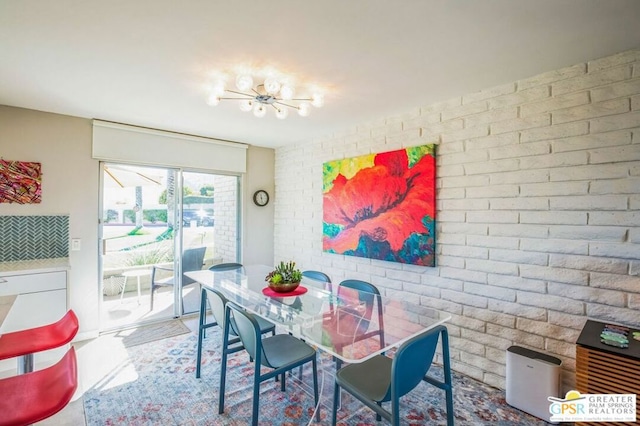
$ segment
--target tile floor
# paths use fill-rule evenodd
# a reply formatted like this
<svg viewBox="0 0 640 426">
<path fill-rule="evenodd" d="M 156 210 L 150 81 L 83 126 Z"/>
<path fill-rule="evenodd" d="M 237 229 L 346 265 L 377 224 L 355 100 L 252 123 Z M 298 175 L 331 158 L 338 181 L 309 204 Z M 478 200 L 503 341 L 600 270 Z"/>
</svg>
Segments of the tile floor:
<svg viewBox="0 0 640 426">
<path fill-rule="evenodd" d="M 82 396 L 85 390 L 94 386 L 107 376 L 128 357 L 126 349 L 122 343 L 122 338 L 115 333 L 109 333 L 92 340 L 77 343 L 73 345 L 76 349 L 78 360 L 78 373 L 79 379 L 78 388 L 70 404 L 57 414 L 41 422 L 35 424 L 39 426 L 81 426 L 86 424 Z M 193 331 L 197 331 L 198 325 L 197 314 L 183 318 L 183 323 Z M 125 377 L 124 380 L 135 380 L 135 376 Z"/>
<path fill-rule="evenodd" d="M 173 297 L 172 288 L 166 287 L 157 289 L 154 295 L 154 310 L 150 311 L 150 291 L 147 289 L 142 291 L 141 297 L 138 299 L 137 292 L 131 291 L 125 292 L 123 299 L 120 299 L 120 295 L 108 296 L 104 296 L 101 312 L 101 328 L 104 330 L 111 330 L 137 323 L 144 322 L 150 322 L 173 318 Z M 184 308 L 186 313 L 194 313 L 199 310 L 200 290 L 198 285 L 191 285 L 184 288 Z"/>
</svg>

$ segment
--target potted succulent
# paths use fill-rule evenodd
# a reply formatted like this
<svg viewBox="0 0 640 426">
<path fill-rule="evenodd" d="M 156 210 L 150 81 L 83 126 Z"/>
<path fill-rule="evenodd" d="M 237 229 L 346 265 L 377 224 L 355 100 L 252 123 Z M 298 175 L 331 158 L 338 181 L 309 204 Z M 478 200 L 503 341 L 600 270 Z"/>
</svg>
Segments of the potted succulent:
<svg viewBox="0 0 640 426">
<path fill-rule="evenodd" d="M 302 278 L 302 274 L 300 270 L 295 267 L 295 262 L 291 261 L 286 263 L 282 262 L 273 269 L 265 278 L 268 283 L 268 287 L 277 292 L 290 292 L 296 289 L 299 285 Z"/>
</svg>

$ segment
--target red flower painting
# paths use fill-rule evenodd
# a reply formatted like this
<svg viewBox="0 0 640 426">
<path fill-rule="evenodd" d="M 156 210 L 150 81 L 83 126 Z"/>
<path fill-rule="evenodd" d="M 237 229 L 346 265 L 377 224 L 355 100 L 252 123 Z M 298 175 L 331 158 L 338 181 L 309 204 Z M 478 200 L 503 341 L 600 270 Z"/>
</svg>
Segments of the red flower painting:
<svg viewBox="0 0 640 426">
<path fill-rule="evenodd" d="M 324 164 L 323 231 L 323 249 L 327 252 L 435 267 L 435 145 L 424 145 L 406 149 L 329 162 Z"/>
<path fill-rule="evenodd" d="M 0 158 L 0 203 L 11 203 L 28 204 L 41 202 L 41 163 L 32 162 L 10 161 L 6 161 Z"/>
</svg>

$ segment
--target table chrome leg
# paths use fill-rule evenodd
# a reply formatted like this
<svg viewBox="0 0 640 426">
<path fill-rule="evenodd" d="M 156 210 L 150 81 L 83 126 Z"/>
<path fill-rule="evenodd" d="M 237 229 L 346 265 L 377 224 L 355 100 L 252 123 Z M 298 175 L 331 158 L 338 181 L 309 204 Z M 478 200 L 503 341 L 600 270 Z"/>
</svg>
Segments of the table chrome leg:
<svg viewBox="0 0 640 426">
<path fill-rule="evenodd" d="M 17 373 L 20 374 L 25 374 L 33 371 L 34 365 L 33 366 L 34 355 L 32 354 L 27 354 L 22 356 L 18 357 L 18 362 Z"/>
</svg>

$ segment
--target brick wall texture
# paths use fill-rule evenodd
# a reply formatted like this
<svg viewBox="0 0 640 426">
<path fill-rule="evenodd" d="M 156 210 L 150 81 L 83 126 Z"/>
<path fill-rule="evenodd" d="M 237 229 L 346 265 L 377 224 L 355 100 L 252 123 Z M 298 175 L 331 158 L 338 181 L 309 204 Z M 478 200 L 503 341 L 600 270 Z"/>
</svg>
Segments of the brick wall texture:
<svg viewBox="0 0 640 426">
<path fill-rule="evenodd" d="M 304 269 L 325 270 L 336 283 L 347 278 L 364 279 L 376 285 L 384 295 L 408 297 L 421 304 L 448 312 L 453 366 L 458 371 L 497 387 L 505 388 L 505 349 L 514 344 L 559 357 L 563 362 L 564 391 L 574 387 L 575 342 L 587 318 L 640 327 L 640 48 L 429 105 L 410 109 L 403 114 L 371 121 L 341 133 L 276 150 L 275 261 L 293 259 Z M 322 163 L 331 160 L 398 149 L 428 143 L 437 143 L 437 267 L 429 268 L 322 253 Z"/>
<path fill-rule="evenodd" d="M 237 262 L 238 242 L 238 177 L 234 176 L 216 175 L 214 177 L 214 219 L 215 223 L 214 230 L 215 234 L 214 241 L 214 258 L 219 259 L 223 262 Z"/>
</svg>

